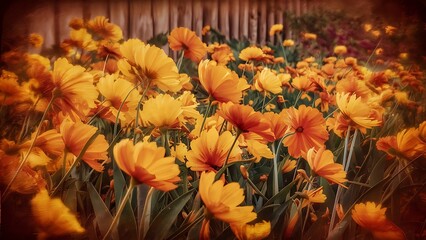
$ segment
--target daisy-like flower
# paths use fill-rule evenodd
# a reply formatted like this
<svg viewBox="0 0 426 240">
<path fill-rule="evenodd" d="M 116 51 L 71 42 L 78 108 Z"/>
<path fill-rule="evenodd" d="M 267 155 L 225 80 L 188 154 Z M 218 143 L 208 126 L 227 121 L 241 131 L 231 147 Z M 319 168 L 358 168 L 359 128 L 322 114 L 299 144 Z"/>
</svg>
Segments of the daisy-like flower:
<svg viewBox="0 0 426 240">
<path fill-rule="evenodd" d="M 189 29 L 184 27 L 180 27 L 172 30 L 168 38 L 170 48 L 175 51 L 184 50 L 184 57 L 191 59 L 193 62 L 198 63 L 203 59 L 207 52 L 207 47 L 195 33 Z"/>
<path fill-rule="evenodd" d="M 347 47 L 343 45 L 338 45 L 334 47 L 334 53 L 337 55 L 342 55 L 346 53 L 347 53 Z"/>
<path fill-rule="evenodd" d="M 156 142 L 138 142 L 135 146 L 130 139 L 124 139 L 114 146 L 113 152 L 115 160 L 118 166 L 135 180 L 139 183 L 143 183 L 165 192 L 178 188 L 177 187 L 176 183 L 181 180 L 179 176 L 180 171 L 174 157 L 164 157 L 165 153 L 165 149 L 162 147 L 157 147 Z"/>
<path fill-rule="evenodd" d="M 274 141 L 274 134 L 271 130 L 271 127 L 269 123 L 263 116 L 260 112 L 256 112 L 251 106 L 236 104 L 229 102 L 221 104 L 218 114 L 234 126 L 243 133 L 250 132 L 255 133 L 270 142 Z"/>
<path fill-rule="evenodd" d="M 38 48 L 42 46 L 44 40 L 42 36 L 40 34 L 32 33 L 28 36 L 28 41 L 32 47 Z"/>
<path fill-rule="evenodd" d="M 313 33 L 303 33 L 302 37 L 306 40 L 315 40 L 317 39 L 317 35 Z"/>
<path fill-rule="evenodd" d="M 210 100 L 221 102 L 226 102 L 230 101 L 236 103 L 240 101 L 242 97 L 242 92 L 249 87 L 245 80 L 238 77 L 236 73 L 232 72 L 224 66 L 218 66 L 214 61 L 205 60 L 200 62 L 198 69 L 199 76 L 200 82 L 203 87 L 209 95 Z"/>
<path fill-rule="evenodd" d="M 295 42 L 293 41 L 295 40 L 287 39 L 283 41 L 283 46 L 286 47 L 290 47 L 294 46 Z"/>
<path fill-rule="evenodd" d="M 196 139 L 191 142 L 191 149 L 186 155 L 187 161 L 188 159 L 187 165 L 191 170 L 196 171 L 216 171 L 217 169 L 222 167 L 226 159 L 227 155 L 230 150 L 235 138 L 229 131 L 225 131 L 220 136 L 218 132 L 214 127 L 209 130 L 202 132 L 200 137 Z M 238 146 L 234 146 L 229 156 L 228 163 L 235 161 L 241 160 L 241 151 Z"/>
<path fill-rule="evenodd" d="M 23 101 L 25 98 L 25 93 L 19 85 L 18 82 L 18 77 L 12 72 L 7 71 L 2 69 L 2 73 L 0 77 L 0 105 L 10 105 L 19 102 Z"/>
<path fill-rule="evenodd" d="M 199 193 L 206 208 L 205 218 L 203 222 L 200 234 L 200 239 L 209 239 L 209 222 L 212 217 L 230 224 L 244 224 L 256 219 L 257 215 L 253 210 L 254 206 L 237 206 L 244 201 L 244 191 L 237 182 L 228 183 L 227 185 L 224 185 L 224 181 L 220 179 L 215 182 L 215 172 L 202 172 L 199 185 Z"/>
<path fill-rule="evenodd" d="M 178 100 L 167 94 L 160 94 L 154 98 L 148 99 L 144 104 L 142 112 L 141 110 L 141 115 L 142 121 L 154 126 L 157 128 L 175 128 L 179 126 L 179 116 L 183 113 L 182 106 L 182 102 Z"/>
<path fill-rule="evenodd" d="M 387 219 L 385 213 L 388 208 L 382 208 L 381 204 L 376 205 L 374 202 L 368 202 L 356 204 L 352 210 L 352 218 L 358 225 L 371 231 L 375 239 L 406 239 L 403 231 L 392 222 Z"/>
<path fill-rule="evenodd" d="M 336 98 L 336 103 L 344 117 L 349 121 L 351 126 L 359 129 L 363 131 L 366 129 L 371 128 L 375 126 L 379 126 L 382 122 L 375 117 L 376 111 L 366 103 L 359 97 L 355 95 L 337 93 Z"/>
<path fill-rule="evenodd" d="M 336 87 L 336 91 L 339 93 L 343 93 L 341 94 L 347 93 L 356 95 L 357 97 L 361 97 L 363 100 L 367 100 L 369 97 L 371 91 L 369 90 L 364 81 L 359 80 L 355 75 L 349 74 L 343 79 L 337 82 Z"/>
<path fill-rule="evenodd" d="M 61 45 L 62 46 L 69 44 L 69 46 L 74 47 L 80 48 L 89 51 L 96 50 L 96 43 L 93 39 L 91 34 L 87 32 L 87 28 L 80 28 L 82 29 L 75 30 L 71 30 L 70 33 L 70 39 L 64 41 Z"/>
<path fill-rule="evenodd" d="M 282 173 L 287 173 L 293 170 L 294 169 L 295 169 L 297 162 L 296 160 L 291 160 L 289 159 L 285 161 L 281 169 Z"/>
<path fill-rule="evenodd" d="M 252 224 L 245 224 L 235 223 L 230 225 L 231 228 L 238 240 L 258 240 L 265 239 L 269 236 L 271 229 L 271 223 L 266 221 L 263 221 L 258 223 Z"/>
<path fill-rule="evenodd" d="M 307 195 L 308 199 L 303 199 L 301 207 L 303 208 L 309 205 L 309 204 L 318 203 L 324 203 L 327 198 L 325 194 L 323 194 L 323 188 L 321 185 L 321 187 L 316 189 L 307 191 L 305 189 L 304 193 Z"/>
<path fill-rule="evenodd" d="M 414 128 L 410 128 L 408 129 L 403 129 L 402 131 L 398 132 L 396 136 L 391 136 L 380 138 L 376 143 L 377 149 L 385 152 L 391 156 L 401 157 L 407 159 L 413 159 L 425 153 L 426 147 L 422 142 L 419 137 L 419 133 L 418 129 Z"/>
<path fill-rule="evenodd" d="M 314 148 L 309 149 L 307 153 L 305 158 L 309 165 L 312 171 L 317 175 L 327 180 L 331 183 L 336 183 L 344 187 L 343 183 L 347 181 L 346 177 L 346 173 L 343 168 L 343 165 L 334 162 L 334 158 L 333 154 L 330 150 L 326 150 L 324 146 L 323 146 L 316 151 Z"/>
<path fill-rule="evenodd" d="M 275 24 L 271 26 L 269 33 L 270 36 L 274 36 L 276 33 L 280 33 L 283 29 L 283 24 Z"/>
<path fill-rule="evenodd" d="M 139 100 L 139 96 L 133 85 L 129 82 L 121 78 L 116 75 L 111 75 L 107 74 L 106 76 L 101 78 L 98 83 L 97 87 L 102 96 L 104 97 L 103 106 L 108 108 L 111 113 L 116 119 L 117 115 L 121 121 L 127 120 L 127 122 L 133 119 L 136 113 L 136 109 Z M 120 109 L 120 113 L 118 112 Z M 115 119 L 113 120 L 115 123 Z"/>
<path fill-rule="evenodd" d="M 80 234 L 85 231 L 78 221 L 75 215 L 65 205 L 60 199 L 54 199 L 50 198 L 48 193 L 46 189 L 42 189 L 31 201 L 31 207 L 33 215 L 39 231 L 37 234 L 37 239 L 43 240 L 48 239 L 52 237 L 60 237 L 65 235 L 76 234 Z"/>
<path fill-rule="evenodd" d="M 274 140 L 277 140 L 283 137 L 286 132 L 287 128 L 287 125 L 281 120 L 285 117 L 285 113 L 286 112 L 282 111 L 278 114 L 273 112 L 268 112 L 263 114 L 265 119 L 270 122 L 271 129 L 274 134 Z"/>
<path fill-rule="evenodd" d="M 317 109 L 310 107 L 306 107 L 305 105 L 301 105 L 298 109 L 291 107 L 285 110 L 285 116 L 282 120 L 288 125 L 288 132 L 293 132 L 294 134 L 287 137 L 283 140 L 284 145 L 288 147 L 289 154 L 296 158 L 301 157 L 303 152 L 307 152 L 312 147 L 318 148 L 324 145 L 324 144 L 328 139 L 328 133 L 326 129 L 326 124 L 325 120 L 322 115 Z"/>
<path fill-rule="evenodd" d="M 121 28 L 117 25 L 109 22 L 109 19 L 103 16 L 98 16 L 93 19 L 89 20 L 87 24 L 87 28 L 95 33 L 105 40 L 110 40 L 116 42 L 122 39 L 123 38 L 123 34 Z"/>
<path fill-rule="evenodd" d="M 67 59 L 63 58 L 59 58 L 54 64 L 52 76 L 52 80 L 54 85 L 53 94 L 55 99 L 52 106 L 52 110 L 55 112 L 63 112 L 71 117 L 75 114 L 81 118 L 85 117 L 91 108 L 95 107 L 95 101 L 99 94 L 94 85 L 93 84 L 93 76 L 89 73 L 85 72 L 86 69 L 80 66 L 75 66 L 69 63 Z"/>
<path fill-rule="evenodd" d="M 62 136 L 67 152 L 72 154 L 73 156 L 77 157 L 83 149 L 88 142 L 91 137 L 97 132 L 97 128 L 80 122 L 75 122 L 75 123 L 68 119 L 64 119 L 60 126 L 60 132 Z M 85 152 L 82 158 L 90 167 L 97 171 L 103 171 L 103 165 L 98 161 L 105 161 L 108 159 L 107 154 L 107 150 L 109 146 L 103 135 L 98 135 L 95 139 L 90 145 Z"/>
<path fill-rule="evenodd" d="M 248 47 L 244 49 L 240 52 L 239 57 L 240 59 L 246 61 L 261 60 L 264 56 L 263 50 L 257 47 L 253 46 L 254 47 Z"/>
<path fill-rule="evenodd" d="M 270 92 L 274 94 L 278 94 L 282 92 L 281 84 L 281 80 L 278 78 L 276 74 L 272 72 L 269 68 L 264 68 L 257 77 L 255 81 L 254 85 L 257 91 L 265 93 Z"/>
<path fill-rule="evenodd" d="M 129 39 L 121 45 L 120 50 L 124 59 L 118 60 L 117 65 L 121 73 L 127 77 L 133 82 L 141 84 L 143 88 L 156 86 L 163 91 L 167 91 L 176 92 L 180 90 L 182 86 L 176 64 L 171 58 L 167 56 L 163 50 L 155 46 L 147 45 L 137 39 Z"/>
</svg>

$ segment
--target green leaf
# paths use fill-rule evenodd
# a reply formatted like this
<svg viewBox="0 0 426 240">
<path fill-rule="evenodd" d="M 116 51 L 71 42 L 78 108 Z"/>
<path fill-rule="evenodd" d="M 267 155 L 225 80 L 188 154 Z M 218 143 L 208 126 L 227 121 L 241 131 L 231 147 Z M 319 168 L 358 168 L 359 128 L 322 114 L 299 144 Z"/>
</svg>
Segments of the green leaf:
<svg viewBox="0 0 426 240">
<path fill-rule="evenodd" d="M 94 211 L 100 232 L 102 236 L 106 233 L 113 220 L 113 218 L 109 210 L 104 203 L 102 199 L 94 187 L 90 182 L 87 182 L 87 188 Z M 113 239 L 118 239 L 117 231 L 113 231 L 112 236 Z"/>
<path fill-rule="evenodd" d="M 290 183 L 285 187 L 278 193 L 271 198 L 266 202 L 264 206 L 267 206 L 271 204 L 275 203 L 276 199 L 277 200 L 279 201 L 276 203 L 281 203 L 285 201 L 286 199 L 287 194 L 288 194 L 295 183 L 295 181 L 293 181 Z"/>
<path fill-rule="evenodd" d="M 144 239 L 148 239 L 153 240 L 157 239 L 161 240 L 166 238 L 168 234 L 170 228 L 174 222 L 177 216 L 188 201 L 192 197 L 193 190 L 191 190 L 176 199 L 164 208 L 162 210 L 154 219 L 144 238 Z"/>
</svg>

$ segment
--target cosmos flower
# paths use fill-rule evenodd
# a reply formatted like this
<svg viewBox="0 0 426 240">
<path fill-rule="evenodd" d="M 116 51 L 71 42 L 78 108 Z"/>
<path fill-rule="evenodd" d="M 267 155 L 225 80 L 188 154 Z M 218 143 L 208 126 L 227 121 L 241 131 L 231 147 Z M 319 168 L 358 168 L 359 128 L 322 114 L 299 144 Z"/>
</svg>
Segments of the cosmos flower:
<svg viewBox="0 0 426 240">
<path fill-rule="evenodd" d="M 215 171 L 223 166 L 226 159 L 227 155 L 230 150 L 235 138 L 228 130 L 219 135 L 218 131 L 214 127 L 209 130 L 202 132 L 200 137 L 196 139 L 191 142 L 191 149 L 186 155 L 187 161 L 188 159 L 187 165 L 191 170 L 196 171 Z M 228 162 L 229 163 L 240 160 L 241 158 L 241 151 L 238 146 L 234 146 L 229 157 Z"/>
<path fill-rule="evenodd" d="M 187 28 L 183 27 L 179 27 L 172 30 L 168 38 L 170 48 L 175 51 L 184 50 L 184 57 L 191 59 L 193 62 L 198 63 L 203 59 L 207 52 L 207 48 L 198 36 L 196 36 L 195 32 Z"/>
<path fill-rule="evenodd" d="M 148 99 L 144 104 L 143 109 L 141 112 L 141 117 L 143 121 L 158 128 L 175 128 L 179 126 L 179 116 L 183 113 L 182 106 L 182 102 L 178 100 L 167 94 L 161 94 L 153 98 Z"/>
<path fill-rule="evenodd" d="M 277 140 L 283 137 L 286 132 L 287 128 L 287 125 L 282 120 L 285 116 L 285 111 L 281 111 L 279 114 L 272 112 L 267 112 L 263 114 L 265 119 L 270 122 L 271 129 L 274 134 L 274 140 Z"/>
<path fill-rule="evenodd" d="M 241 60 L 248 61 L 259 60 L 263 58 L 264 55 L 263 50 L 257 47 L 247 47 L 240 52 L 239 57 Z"/>
<path fill-rule="evenodd" d="M 283 29 L 283 24 L 275 24 L 271 26 L 269 33 L 270 36 L 274 36 L 276 33 L 280 33 Z"/>
<path fill-rule="evenodd" d="M 295 43 L 294 40 L 289 39 L 285 39 L 283 42 L 283 46 L 286 47 L 290 47 L 294 46 Z"/>
<path fill-rule="evenodd" d="M 325 120 L 322 115 L 317 109 L 310 107 L 306 107 L 305 105 L 301 105 L 298 109 L 291 107 L 285 110 L 285 116 L 282 120 L 288 125 L 288 132 L 294 132 L 294 134 L 289 136 L 283 141 L 284 145 L 288 147 L 289 154 L 294 157 L 297 158 L 301 156 L 303 152 L 307 152 L 310 148 L 314 147 L 318 148 L 324 145 L 325 141 L 328 140 L 328 133 L 325 124 Z"/>
<path fill-rule="evenodd" d="M 245 224 L 235 223 L 230 225 L 231 228 L 238 240 L 258 240 L 265 239 L 269 236 L 271 229 L 271 223 L 266 221 L 263 221 L 258 223 L 252 224 Z"/>
<path fill-rule="evenodd" d="M 338 45 L 334 47 L 334 53 L 337 55 L 342 55 L 346 53 L 347 53 L 347 47 L 343 45 Z"/>
<path fill-rule="evenodd" d="M 257 215 L 253 210 L 254 206 L 237 206 L 244 201 L 244 191 L 236 181 L 225 185 L 224 181 L 220 179 L 215 181 L 215 172 L 202 172 L 201 174 L 199 186 L 199 193 L 206 208 L 206 212 L 202 227 L 200 234 L 200 239 L 209 239 L 209 222 L 212 217 L 230 224 L 244 224 L 256 219 Z"/>
<path fill-rule="evenodd" d="M 124 171 L 139 183 L 148 185 L 165 192 L 178 188 L 177 187 L 176 183 L 181 180 L 179 176 L 180 171 L 174 157 L 165 157 L 165 149 L 162 147 L 157 147 L 156 142 L 138 142 L 135 146 L 130 139 L 124 139 L 115 145 L 113 151 L 115 160 L 120 169 Z"/>
<path fill-rule="evenodd" d="M 198 69 L 199 76 L 200 82 L 203 87 L 209 95 L 210 100 L 221 102 L 226 102 L 230 101 L 238 104 L 242 97 L 242 92 L 249 87 L 245 80 L 238 77 L 236 73 L 232 72 L 224 66 L 218 66 L 214 61 L 205 60 L 200 62 Z"/>
<path fill-rule="evenodd" d="M 327 180 L 331 183 L 336 183 L 344 187 L 343 183 L 347 181 L 346 177 L 346 173 L 343 168 L 343 165 L 334 162 L 334 155 L 330 150 L 326 150 L 324 146 L 323 146 L 317 150 L 314 148 L 309 149 L 307 153 L 305 158 L 309 165 L 312 171 L 317 175 Z"/>
<path fill-rule="evenodd" d="M 254 84 L 255 88 L 257 91 L 266 93 L 270 92 L 274 94 L 278 94 L 282 92 L 281 83 L 280 79 L 278 78 L 276 74 L 272 72 L 269 68 L 264 68 L 260 73 L 255 79 L 255 83 Z"/>
<path fill-rule="evenodd" d="M 110 40 L 116 42 L 122 39 L 123 38 L 123 34 L 121 28 L 117 25 L 109 22 L 109 19 L 103 16 L 97 16 L 87 22 L 87 28 L 105 40 Z"/>
<path fill-rule="evenodd" d="M 31 201 L 31 208 L 37 227 L 39 231 L 38 234 L 37 239 L 48 239 L 52 237 L 60 237 L 65 235 L 74 234 L 80 234 L 85 231 L 78 221 L 75 215 L 65 205 L 60 199 L 54 199 L 50 198 L 48 193 L 46 189 L 42 189 Z"/>
</svg>

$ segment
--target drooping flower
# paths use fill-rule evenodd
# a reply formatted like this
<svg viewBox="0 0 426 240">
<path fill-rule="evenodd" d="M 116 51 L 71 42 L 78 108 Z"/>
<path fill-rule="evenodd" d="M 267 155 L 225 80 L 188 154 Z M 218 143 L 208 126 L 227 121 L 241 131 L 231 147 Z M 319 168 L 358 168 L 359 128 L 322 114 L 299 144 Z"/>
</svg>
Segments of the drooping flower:
<svg viewBox="0 0 426 240">
<path fill-rule="evenodd" d="M 314 148 L 309 149 L 307 153 L 305 158 L 309 165 L 312 171 L 317 175 L 327 180 L 331 183 L 336 183 L 344 187 L 343 183 L 347 181 L 346 177 L 346 173 L 343 168 L 342 164 L 335 163 L 333 154 L 330 150 L 326 150 L 324 146 L 323 146 L 317 150 Z"/>
<path fill-rule="evenodd" d="M 270 36 L 274 36 L 276 33 L 280 33 L 283 29 L 283 24 L 275 24 L 271 26 L 269 33 Z"/>
<path fill-rule="evenodd" d="M 214 61 L 205 60 L 200 62 L 198 69 L 199 76 L 200 82 L 203 87 L 209 95 L 210 100 L 221 102 L 226 102 L 230 101 L 238 104 L 242 97 L 242 92 L 249 87 L 245 80 L 238 77 L 236 73 L 232 72 L 224 66 L 218 66 Z"/>
<path fill-rule="evenodd" d="M 295 160 L 291 160 L 289 159 L 285 161 L 281 169 L 282 173 L 287 173 L 293 170 L 293 168 L 294 170 L 297 164 L 297 161 Z"/>
<path fill-rule="evenodd" d="M 402 230 L 392 222 L 387 219 L 385 213 L 388 208 L 382 208 L 381 204 L 376 205 L 374 202 L 368 202 L 356 204 L 352 210 L 352 218 L 358 225 L 371 231 L 375 239 L 405 239 L 405 236 Z"/>
<path fill-rule="evenodd" d="M 418 129 L 414 128 L 407 128 L 409 129 L 404 129 L 398 132 L 396 136 L 390 136 L 381 138 L 377 141 L 376 146 L 378 150 L 385 151 L 388 155 L 396 157 L 401 157 L 410 160 L 421 155 L 425 153 L 426 147 L 421 141 L 419 137 L 419 133 Z"/>
<path fill-rule="evenodd" d="M 99 94 L 93 84 L 93 76 L 89 73 L 85 72 L 86 69 L 80 66 L 75 66 L 69 63 L 67 59 L 63 58 L 60 58 L 55 61 L 52 76 L 53 76 L 52 80 L 54 85 L 53 94 L 55 99 L 53 103 L 52 110 L 55 112 L 63 112 L 71 117 L 75 114 L 81 118 L 85 117 L 89 111 L 89 108 L 95 107 L 95 101 Z"/>
<path fill-rule="evenodd" d="M 263 221 L 258 223 L 252 224 L 245 224 L 235 223 L 230 225 L 231 228 L 238 240 L 258 240 L 265 239 L 269 236 L 271 229 L 271 223 L 266 221 Z"/>
<path fill-rule="evenodd" d="M 294 157 L 297 158 L 301 156 L 303 152 L 307 152 L 312 147 L 318 148 L 324 145 L 325 141 L 328 140 L 328 133 L 325 126 L 326 122 L 322 115 L 318 110 L 311 107 L 306 107 L 305 105 L 301 105 L 298 109 L 291 107 L 285 110 L 285 116 L 282 120 L 287 124 L 288 128 L 287 132 L 294 133 L 294 134 L 289 136 L 283 141 L 284 145 L 288 147 L 289 154 Z"/>
<path fill-rule="evenodd" d="M 285 116 L 285 111 L 281 111 L 279 114 L 272 112 L 268 112 L 263 114 L 265 119 L 270 122 L 271 129 L 274 135 L 274 140 L 277 140 L 283 137 L 286 132 L 287 128 L 287 126 L 282 120 Z"/>
<path fill-rule="evenodd" d="M 199 193 L 206 208 L 206 213 L 202 229 L 200 233 L 200 239 L 209 239 L 209 222 L 211 217 L 215 218 L 230 224 L 244 224 L 256 219 L 257 215 L 253 210 L 254 206 L 237 206 L 244 201 L 244 191 L 236 181 L 225 185 L 224 181 L 220 179 L 215 182 L 215 172 L 202 172 L 201 174 L 199 186 Z"/>
<path fill-rule="evenodd" d="M 218 114 L 242 132 L 252 132 L 257 134 L 265 139 L 271 143 L 274 139 L 274 135 L 272 131 L 269 123 L 263 116 L 260 112 L 256 112 L 251 106 L 236 104 L 230 102 L 221 104 Z"/>
<path fill-rule="evenodd" d="M 168 38 L 170 48 L 175 51 L 183 50 L 185 57 L 190 59 L 196 63 L 200 62 L 207 53 L 207 48 L 198 36 L 194 32 L 187 28 L 183 27 L 179 27 L 172 30 Z"/>
<path fill-rule="evenodd" d="M 135 146 L 130 139 L 124 139 L 115 145 L 113 151 L 115 160 L 120 169 L 124 171 L 139 183 L 143 183 L 165 192 L 175 189 L 177 187 L 176 183 L 180 181 L 179 175 L 180 171 L 174 157 L 165 157 L 165 149 L 162 147 L 157 147 L 156 142 L 138 142 Z"/>
<path fill-rule="evenodd" d="M 343 94 L 348 93 L 352 95 L 352 94 L 362 98 L 363 101 L 366 101 L 369 97 L 371 91 L 369 89 L 366 85 L 364 81 L 359 80 L 358 77 L 352 74 L 347 74 L 346 77 L 336 83 L 336 91 L 339 93 Z"/>
<path fill-rule="evenodd" d="M 246 147 L 248 152 L 254 157 L 253 162 L 258 163 L 262 158 L 271 159 L 275 156 L 274 155 L 268 146 L 268 141 L 264 139 L 264 138 L 257 134 L 252 132 L 248 132 L 240 135 L 239 140 L 239 146 L 242 147 Z"/>
<path fill-rule="evenodd" d="M 109 19 L 103 16 L 97 16 L 87 22 L 87 28 L 91 30 L 93 32 L 98 35 L 103 39 L 106 40 L 110 40 L 116 42 L 122 39 L 123 38 L 123 34 L 121 28 L 117 25 L 109 22 Z"/>
<path fill-rule="evenodd" d="M 133 82 L 141 85 L 143 89 L 156 86 L 163 91 L 167 91 L 176 92 L 180 90 L 182 86 L 180 81 L 177 67 L 175 63 L 171 58 L 167 56 L 163 50 L 157 47 L 146 44 L 137 39 L 129 39 L 121 45 L 120 50 L 124 58 L 119 60 L 117 64 L 120 71 Z"/>
<path fill-rule="evenodd" d="M 28 41 L 30 45 L 36 48 L 37 48 L 41 47 L 44 41 L 43 37 L 40 34 L 32 33 L 28 36 Z"/>
<path fill-rule="evenodd" d="M 235 138 L 228 130 L 219 135 L 218 131 L 214 127 L 209 130 L 202 132 L 200 137 L 196 139 L 191 142 L 191 149 L 186 155 L 187 161 L 188 159 L 187 165 L 191 170 L 196 171 L 216 171 L 217 169 L 222 167 L 230 150 L 232 145 Z M 232 150 L 229 156 L 228 163 L 230 163 L 241 159 L 241 150 L 235 145 Z"/>
<path fill-rule="evenodd" d="M 278 78 L 276 74 L 272 72 L 269 68 L 264 68 L 260 73 L 255 79 L 255 83 L 254 84 L 256 90 L 260 92 L 264 92 L 264 94 L 270 92 L 274 94 L 278 94 L 282 92 L 281 83 L 280 79 Z"/>
<path fill-rule="evenodd" d="M 86 144 L 88 144 L 89 139 L 95 134 L 98 129 L 93 126 L 85 124 L 79 121 L 73 123 L 70 119 L 66 119 L 61 122 L 60 128 L 60 132 L 62 136 L 67 152 L 71 154 L 75 157 L 77 157 L 83 149 Z M 97 171 L 102 171 L 103 167 L 102 162 L 108 160 L 107 154 L 107 150 L 109 146 L 103 135 L 98 135 L 95 139 L 89 146 L 86 150 L 82 158 L 90 167 Z"/>
<path fill-rule="evenodd" d="M 241 60 L 248 61 L 259 60 L 263 58 L 264 55 L 263 50 L 257 47 L 247 47 L 240 52 L 239 57 Z"/>
<path fill-rule="evenodd" d="M 31 200 L 31 209 L 39 231 L 37 234 L 37 239 L 43 240 L 52 237 L 60 237 L 65 235 L 76 234 L 80 234 L 85 231 L 78 221 L 75 215 L 65 205 L 60 199 L 53 199 L 49 197 L 47 190 L 43 189 Z"/>
<path fill-rule="evenodd" d="M 327 198 L 325 194 L 323 192 L 323 188 L 322 186 L 318 188 L 312 190 L 308 190 L 302 191 L 307 195 L 307 199 L 303 199 L 301 207 L 303 208 L 309 205 L 309 204 L 318 203 L 324 203 Z"/>
<path fill-rule="evenodd" d="M 179 116 L 183 113 L 182 106 L 182 102 L 178 100 L 167 94 L 161 94 L 148 100 L 144 104 L 143 110 L 141 112 L 141 117 L 143 121 L 158 128 L 175 128 L 179 126 Z"/>
<path fill-rule="evenodd" d="M 23 101 L 25 98 L 25 93 L 19 85 L 18 82 L 18 76 L 12 72 L 7 71 L 3 69 L 0 78 L 0 104 L 1 106 L 6 105 L 10 105 L 19 102 Z"/>
</svg>

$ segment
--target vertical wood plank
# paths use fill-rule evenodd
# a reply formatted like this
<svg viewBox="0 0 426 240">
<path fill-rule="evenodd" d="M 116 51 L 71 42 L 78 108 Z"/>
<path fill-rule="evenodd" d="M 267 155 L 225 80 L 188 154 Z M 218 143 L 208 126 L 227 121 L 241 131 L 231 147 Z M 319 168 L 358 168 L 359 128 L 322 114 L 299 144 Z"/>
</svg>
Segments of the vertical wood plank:
<svg viewBox="0 0 426 240">
<path fill-rule="evenodd" d="M 87 19 L 92 19 L 98 16 L 104 16 L 108 18 L 109 18 L 109 1 L 89 0 L 87 0 L 83 2 L 84 4 L 84 8 L 87 10 L 88 14 Z"/>
<path fill-rule="evenodd" d="M 212 28 L 217 29 L 218 29 L 218 4 L 217 0 L 207 0 L 203 2 L 203 25 L 210 25 Z"/>
<path fill-rule="evenodd" d="M 267 15 L 267 6 L 265 1 L 261 0 L 258 1 L 259 5 L 259 10 L 260 14 L 259 19 L 259 41 L 260 45 L 265 45 L 267 37 L 268 32 L 267 29 L 267 21 L 266 23 Z"/>
<path fill-rule="evenodd" d="M 131 4 L 127 1 L 123 1 L 109 0 L 109 10 L 110 22 L 116 24 L 122 29 L 123 33 L 123 38 L 128 40 L 129 36 L 129 15 L 130 17 L 129 8 L 129 4 Z"/>
<path fill-rule="evenodd" d="M 251 1 L 249 7 L 249 39 L 250 43 L 255 45 L 257 43 L 258 39 L 258 2 L 256 1 Z"/>
<path fill-rule="evenodd" d="M 169 21 L 169 25 L 170 29 L 169 32 L 175 28 L 180 27 L 178 24 L 179 17 L 179 13 L 178 4 L 176 1 L 177 0 L 170 0 L 169 3 L 169 7 L 170 11 L 169 16 L 170 14 Z"/>
<path fill-rule="evenodd" d="M 268 38 L 270 42 L 274 43 L 274 37 L 269 36 L 269 30 L 273 24 L 274 25 L 276 23 L 275 20 L 275 2 L 273 1 L 268 1 L 267 4 L 267 10 L 268 14 L 267 21 L 267 26 Z"/>
<path fill-rule="evenodd" d="M 287 4 L 286 14 L 291 16 L 294 15 L 295 11 L 294 12 L 295 6 L 294 0 L 287 0 Z M 286 38 L 290 39 L 293 38 L 293 32 L 289 24 L 286 24 Z"/>
<path fill-rule="evenodd" d="M 230 20 L 229 16 L 231 13 L 229 6 L 230 6 L 229 1 L 230 0 L 224 0 L 219 2 L 219 27 L 218 27 L 221 32 L 221 33 L 229 38 L 230 34 Z"/>
<path fill-rule="evenodd" d="M 308 13 L 308 0 L 301 0 L 301 13 L 302 15 Z"/>
<path fill-rule="evenodd" d="M 38 8 L 35 8 L 33 12 L 28 15 L 28 21 L 26 21 L 30 33 L 37 33 L 44 37 L 44 41 L 43 46 L 39 49 L 31 49 L 31 52 L 36 53 L 40 53 L 44 49 L 49 48 L 55 44 L 54 21 L 54 6 L 51 4 L 44 4 Z"/>
<path fill-rule="evenodd" d="M 154 36 L 155 36 L 161 33 L 165 33 L 169 31 L 169 1 L 167 0 L 160 0 L 153 2 L 152 8 L 152 12 L 154 29 Z M 169 53 L 169 49 L 167 44 L 163 48 L 167 55 Z"/>
<path fill-rule="evenodd" d="M 129 9 L 130 13 L 128 34 L 129 38 L 139 38 L 144 41 L 151 39 L 154 35 L 153 24 L 152 10 L 152 6 L 151 1 L 148 0 L 144 1 L 129 1 Z"/>
<path fill-rule="evenodd" d="M 76 18 L 83 18 L 83 3 L 78 0 L 72 2 L 68 1 L 60 1 L 56 0 L 55 16 L 55 31 L 57 31 L 55 34 L 55 42 L 59 43 L 63 40 L 69 38 L 70 27 L 68 25 L 71 19 Z"/>
<path fill-rule="evenodd" d="M 296 16 L 301 16 L 301 0 L 295 0 L 295 12 Z"/>
<path fill-rule="evenodd" d="M 239 26 L 240 31 L 239 34 L 239 38 L 241 39 L 245 37 L 247 38 L 249 37 L 248 33 L 249 17 L 249 1 L 247 0 L 240 0 L 240 4 L 239 15 L 240 15 Z"/>
<path fill-rule="evenodd" d="M 240 7 L 239 2 L 238 0 L 234 0 L 230 1 L 230 12 L 231 10 L 233 14 L 230 14 L 230 37 L 234 39 L 238 39 L 240 34 L 238 33 L 240 32 L 239 25 L 239 14 L 238 14 L 240 10 L 239 7 Z"/>
<path fill-rule="evenodd" d="M 192 23 L 193 31 L 195 31 L 198 36 L 201 36 L 201 32 L 203 25 L 203 9 L 202 2 L 199 0 L 194 0 L 193 3 L 193 7 L 192 12 L 193 10 L 193 16 Z"/>
<path fill-rule="evenodd" d="M 178 26 L 186 27 L 192 30 L 192 2 L 190 1 L 178 1 Z M 172 1 L 174 0 L 170 0 Z"/>
</svg>

